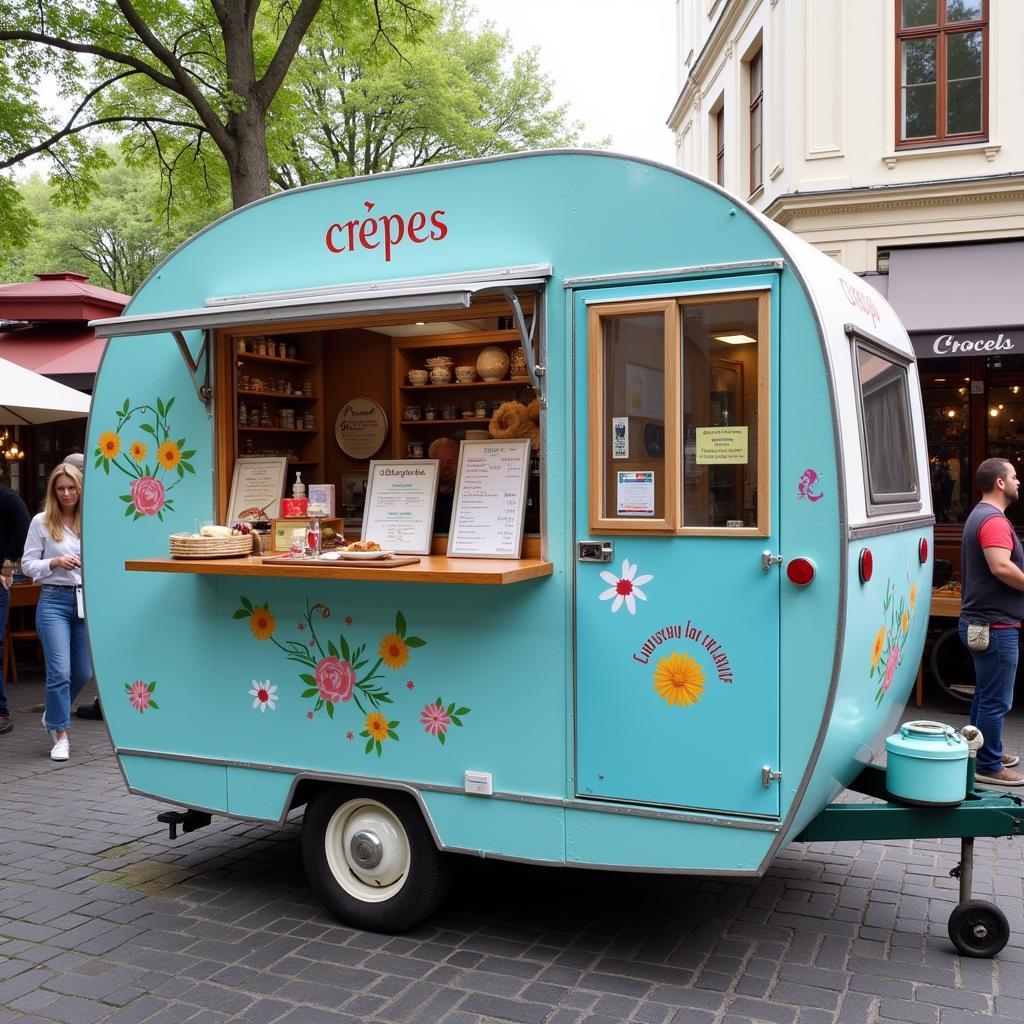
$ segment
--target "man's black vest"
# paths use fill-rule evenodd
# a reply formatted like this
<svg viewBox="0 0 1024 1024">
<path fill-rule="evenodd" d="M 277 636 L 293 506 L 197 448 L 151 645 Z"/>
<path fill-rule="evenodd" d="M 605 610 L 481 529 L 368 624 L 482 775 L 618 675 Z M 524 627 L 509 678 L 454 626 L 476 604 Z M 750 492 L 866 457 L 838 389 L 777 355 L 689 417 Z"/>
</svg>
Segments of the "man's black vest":
<svg viewBox="0 0 1024 1024">
<path fill-rule="evenodd" d="M 985 502 L 980 502 L 972 510 L 964 526 L 962 538 L 961 565 L 962 598 L 961 603 L 961 619 L 969 624 L 993 624 L 1014 625 L 1024 619 L 1024 593 L 1005 584 L 992 574 L 978 539 L 978 531 L 985 521 L 994 516 L 1004 516 L 999 509 Z M 1010 556 L 1014 565 L 1024 572 L 1024 550 L 1011 525 L 1014 546 Z"/>
</svg>

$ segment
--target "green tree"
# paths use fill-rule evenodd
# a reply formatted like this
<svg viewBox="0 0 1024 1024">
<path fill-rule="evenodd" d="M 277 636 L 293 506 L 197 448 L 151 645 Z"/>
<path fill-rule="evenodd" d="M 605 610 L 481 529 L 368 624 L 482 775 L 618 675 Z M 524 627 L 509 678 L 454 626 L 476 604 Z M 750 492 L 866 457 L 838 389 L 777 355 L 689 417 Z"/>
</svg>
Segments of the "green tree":
<svg viewBox="0 0 1024 1024">
<path fill-rule="evenodd" d="M 391 34 L 398 26 L 408 35 L 423 18 L 410 0 L 113 0 L 0 0 L 0 41 L 5 43 L 0 59 L 0 171 L 35 155 L 46 154 L 52 161 L 51 180 L 63 195 L 80 198 L 95 186 L 95 173 L 108 162 L 96 130 L 115 131 L 135 146 L 154 147 L 171 182 L 177 168 L 188 169 L 201 180 L 208 177 L 204 145 L 208 139 L 223 158 L 234 208 L 269 194 L 270 180 L 266 133 L 267 116 L 307 32 L 317 20 L 342 33 L 371 26 L 376 45 L 396 45 Z M 7 179 L 0 181 L 0 230 L 17 242 L 17 192 Z M 44 83 L 56 80 L 61 98 L 74 107 L 70 117 L 61 121 L 48 113 L 38 98 Z"/>
<path fill-rule="evenodd" d="M 514 54 L 508 37 L 488 23 L 476 32 L 466 27 L 471 10 L 463 0 L 425 0 L 426 26 L 400 50 L 378 46 L 374 25 L 341 33 L 326 20 L 313 25 L 297 55 L 291 72 L 272 109 L 268 135 L 274 183 L 284 188 L 358 174 L 369 174 L 441 161 L 577 144 L 582 125 L 568 121 L 567 107 L 552 105 L 552 82 L 540 69 L 536 49 Z M 400 34 L 401 26 L 384 24 L 394 38 Z"/>
<path fill-rule="evenodd" d="M 126 294 L 133 293 L 153 268 L 175 247 L 219 213 L 228 211 L 208 209 L 185 217 L 178 212 L 171 221 L 153 204 L 160 187 L 159 172 L 154 168 L 129 167 L 122 161 L 115 161 L 97 172 L 97 194 L 82 207 L 54 202 L 48 183 L 37 174 L 20 184 L 19 192 L 33 224 L 25 246 L 8 250 L 0 261 L 0 281 L 31 280 L 36 272 L 67 270 L 87 274 L 92 282 Z"/>
</svg>

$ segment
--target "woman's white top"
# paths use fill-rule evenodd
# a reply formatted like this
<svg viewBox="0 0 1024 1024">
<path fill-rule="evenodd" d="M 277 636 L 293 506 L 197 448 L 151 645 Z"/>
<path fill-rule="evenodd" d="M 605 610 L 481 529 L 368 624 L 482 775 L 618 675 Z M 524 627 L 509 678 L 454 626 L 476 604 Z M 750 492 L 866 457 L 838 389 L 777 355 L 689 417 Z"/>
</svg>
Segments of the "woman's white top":
<svg viewBox="0 0 1024 1024">
<path fill-rule="evenodd" d="M 50 561 L 58 556 L 71 555 L 81 558 L 81 540 L 65 524 L 63 541 L 55 541 L 45 525 L 45 513 L 38 513 L 31 521 L 21 562 L 22 573 L 39 583 L 61 585 L 82 585 L 81 569 L 50 568 Z"/>
</svg>

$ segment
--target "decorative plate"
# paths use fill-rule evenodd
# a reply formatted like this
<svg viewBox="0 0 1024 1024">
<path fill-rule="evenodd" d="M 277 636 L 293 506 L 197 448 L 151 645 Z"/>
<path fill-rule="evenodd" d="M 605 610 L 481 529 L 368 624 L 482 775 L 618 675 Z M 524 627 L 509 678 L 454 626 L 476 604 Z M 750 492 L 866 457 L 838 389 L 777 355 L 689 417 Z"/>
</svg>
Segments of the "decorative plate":
<svg viewBox="0 0 1024 1024">
<path fill-rule="evenodd" d="M 338 552 L 339 559 L 344 560 L 377 560 L 392 557 L 395 552 L 386 550 L 376 551 L 343 551 Z"/>
</svg>

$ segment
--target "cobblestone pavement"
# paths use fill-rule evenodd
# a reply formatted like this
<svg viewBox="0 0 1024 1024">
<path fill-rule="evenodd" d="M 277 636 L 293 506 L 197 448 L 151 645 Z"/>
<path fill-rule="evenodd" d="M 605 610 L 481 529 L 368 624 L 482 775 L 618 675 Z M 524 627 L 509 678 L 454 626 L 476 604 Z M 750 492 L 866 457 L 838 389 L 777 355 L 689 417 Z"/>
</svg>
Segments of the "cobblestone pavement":
<svg viewBox="0 0 1024 1024">
<path fill-rule="evenodd" d="M 760 882 L 728 882 L 537 868 L 461 859 L 455 890 L 433 920 L 401 938 L 358 932 L 341 926 L 317 907 L 306 885 L 300 858 L 300 814 L 282 828 L 223 820 L 172 843 L 154 818 L 161 805 L 126 793 L 102 722 L 75 721 L 71 762 L 53 765 L 33 702 L 41 690 L 18 685 L 15 731 L 0 738 L 0 1021 L 123 1024 L 189 1022 L 398 1022 L 556 1024 L 634 1022 L 641 1024 L 867 1024 L 876 1020 L 941 1024 L 1024 1020 L 1023 843 L 1006 840 L 978 840 L 975 895 L 996 899 L 1009 916 L 1015 937 L 995 961 L 958 958 L 946 936 L 946 919 L 958 893 L 949 873 L 959 857 L 955 842 L 879 842 L 790 846 Z M 934 708 L 932 714 L 959 725 L 963 717 Z M 1014 721 L 1014 737 L 1024 737 L 1024 723 Z"/>
</svg>

